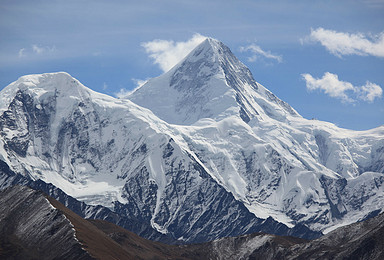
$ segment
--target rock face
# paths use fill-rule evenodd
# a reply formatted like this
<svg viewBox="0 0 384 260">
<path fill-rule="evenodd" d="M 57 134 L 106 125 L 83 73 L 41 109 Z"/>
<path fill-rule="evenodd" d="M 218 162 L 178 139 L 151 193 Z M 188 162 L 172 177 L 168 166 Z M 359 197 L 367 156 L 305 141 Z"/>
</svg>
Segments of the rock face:
<svg viewBox="0 0 384 260">
<path fill-rule="evenodd" d="M 2 211 L 0 215 L 0 258 L 5 259 L 182 259 L 310 259 L 365 259 L 369 260 L 384 259 L 384 243 L 382 239 L 384 232 L 384 213 L 366 221 L 339 228 L 320 238 L 312 241 L 291 237 L 283 237 L 261 233 L 248 234 L 237 237 L 222 238 L 211 242 L 187 245 L 169 245 L 144 239 L 129 231 L 103 220 L 85 220 L 54 199 L 39 192 L 24 186 L 12 186 L 0 192 L 0 200 L 2 207 Z"/>
<path fill-rule="evenodd" d="M 57 200 L 63 204 L 76 214 L 84 218 L 91 219 L 102 219 L 117 224 L 122 227 L 138 234 L 152 240 L 158 241 L 162 241 L 166 243 L 176 243 L 177 241 L 171 236 L 160 233 L 151 227 L 150 223 L 146 223 L 139 220 L 134 216 L 120 214 L 100 205 L 94 206 L 85 204 L 84 202 L 79 201 L 63 192 L 62 190 L 51 184 L 46 183 L 40 179 L 35 181 L 27 178 L 19 174 L 14 173 L 3 161 L 0 161 L 0 190 L 17 185 L 27 186 L 36 190 L 41 191 L 46 194 L 57 199 Z"/>
<path fill-rule="evenodd" d="M 133 233 L 111 223 L 99 220 L 89 221 L 82 218 L 51 197 L 25 186 L 11 186 L 0 192 L 0 203 L 2 210 L 0 214 L 0 259 L 7 259 L 170 259 L 191 259 L 182 256 L 183 251 L 180 247 L 163 244 L 144 239 Z"/>
<path fill-rule="evenodd" d="M 237 237 L 221 239 L 200 245 L 196 245 L 189 247 L 200 252 L 205 252 L 205 259 L 284 259 L 288 260 L 299 259 L 377 259 L 383 259 L 384 255 L 384 242 L 382 238 L 384 234 L 384 214 L 365 221 L 339 228 L 320 238 L 311 241 L 307 241 L 291 237 L 282 237 L 258 233 Z"/>
<path fill-rule="evenodd" d="M 62 213 L 52 206 L 46 198 L 39 192 L 30 189 L 24 186 L 15 186 L 15 187 L 0 191 L 0 203 L 1 207 L 0 220 L 0 257 L 3 259 L 94 259 L 83 249 L 81 244 L 76 237 L 76 234 L 72 224 Z"/>
<path fill-rule="evenodd" d="M 150 81 L 131 95 L 130 100 L 121 100 L 91 91 L 65 72 L 25 76 L 0 91 L 0 161 L 17 175 L 0 175 L 0 187 L 13 183 L 37 182 L 51 195 L 65 202 L 69 196 L 84 203 L 65 203 L 83 217 L 107 219 L 133 230 L 144 237 L 165 241 L 202 242 L 224 237 L 260 231 L 278 234 L 313 238 L 340 225 L 344 225 L 379 214 L 384 206 L 384 181 L 383 168 L 384 127 L 361 132 L 346 130 L 324 122 L 304 119 L 292 108 L 254 80 L 250 72 L 223 43 L 208 38 L 170 71 Z"/>
<path fill-rule="evenodd" d="M 384 214 L 380 214 L 380 215 L 362 222 L 351 224 L 351 225 L 339 228 L 318 239 L 309 242 L 304 244 L 295 245 L 288 250 L 289 252 L 287 259 L 384 259 L 384 242 L 382 238 L 384 234 Z"/>
</svg>

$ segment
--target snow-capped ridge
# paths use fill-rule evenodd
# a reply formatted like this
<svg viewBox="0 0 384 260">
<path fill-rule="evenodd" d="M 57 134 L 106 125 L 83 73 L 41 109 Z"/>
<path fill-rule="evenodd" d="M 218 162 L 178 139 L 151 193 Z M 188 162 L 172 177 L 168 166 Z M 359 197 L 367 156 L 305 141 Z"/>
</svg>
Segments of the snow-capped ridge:
<svg viewBox="0 0 384 260">
<path fill-rule="evenodd" d="M 74 98 L 80 99 L 89 98 L 91 92 L 93 91 L 85 87 L 77 80 L 72 77 L 67 73 L 63 72 L 54 73 L 36 74 L 23 76 L 9 85 L 1 91 L 2 95 L 0 99 L 0 109 L 5 110 L 18 93 L 28 93 L 34 99 L 42 101 L 52 98 L 61 97 L 73 99 Z"/>
<path fill-rule="evenodd" d="M 40 94 L 38 89 L 45 89 L 45 91 L 55 90 L 66 91 L 73 91 L 77 88 L 81 86 L 82 88 L 86 88 L 79 81 L 74 78 L 69 74 L 65 72 L 57 72 L 53 73 L 49 73 L 37 74 L 26 75 L 21 77 L 17 80 L 9 85 L 5 88 L 6 92 L 10 92 L 12 89 L 16 89 L 24 91 L 28 89 L 33 90 L 34 94 L 38 96 Z"/>
</svg>

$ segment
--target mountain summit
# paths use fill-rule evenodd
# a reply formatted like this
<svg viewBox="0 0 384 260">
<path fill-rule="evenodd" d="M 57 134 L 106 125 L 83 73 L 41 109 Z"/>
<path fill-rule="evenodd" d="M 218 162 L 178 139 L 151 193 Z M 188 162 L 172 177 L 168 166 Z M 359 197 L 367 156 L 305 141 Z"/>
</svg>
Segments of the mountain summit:
<svg viewBox="0 0 384 260">
<path fill-rule="evenodd" d="M 208 118 L 219 120 L 235 114 L 247 123 L 254 118 L 261 120 L 266 117 L 271 117 L 278 120 L 284 120 L 288 116 L 299 116 L 297 112 L 286 103 L 279 99 L 260 84 L 255 81 L 249 69 L 235 57 L 229 48 L 222 43 L 212 38 L 207 38 L 179 63 L 166 73 L 149 81 L 130 95 L 129 99 L 138 104 L 149 109 L 162 119 L 169 123 L 187 125 L 192 124 L 203 118 Z"/>
</svg>

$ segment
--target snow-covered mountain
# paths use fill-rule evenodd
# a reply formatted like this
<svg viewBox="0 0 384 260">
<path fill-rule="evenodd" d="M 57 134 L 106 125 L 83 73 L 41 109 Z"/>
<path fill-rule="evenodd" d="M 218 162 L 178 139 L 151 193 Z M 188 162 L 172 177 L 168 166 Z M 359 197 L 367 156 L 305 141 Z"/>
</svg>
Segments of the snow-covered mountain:
<svg viewBox="0 0 384 260">
<path fill-rule="evenodd" d="M 159 119 L 148 110 L 140 107 L 128 100 L 120 100 L 93 92 L 65 73 L 48 74 L 24 76 L 1 91 L 1 107 L 0 126 L 2 135 L 0 148 L 1 160 L 14 171 L 33 180 L 40 179 L 59 188 L 69 195 L 90 205 L 102 205 L 108 207 L 123 216 L 133 216 L 138 220 L 152 225 L 156 230 L 184 241 L 206 241 L 219 237 L 263 230 L 279 234 L 315 235 L 300 227 L 292 230 L 281 224 L 270 220 L 265 221 L 256 217 L 226 189 L 214 180 L 205 167 L 189 148 L 180 131 Z"/>
<path fill-rule="evenodd" d="M 213 178 L 247 206 L 250 211 L 260 217 L 272 216 L 285 224 L 305 223 L 317 230 L 327 231 L 336 225 L 354 222 L 373 211 L 381 211 L 384 201 L 383 185 L 384 177 L 384 126 L 368 131 L 353 131 L 339 128 L 332 124 L 315 120 L 304 119 L 292 108 L 254 80 L 249 70 L 219 41 L 209 38 L 196 48 L 181 62 L 162 76 L 151 80 L 131 94 L 129 99 L 142 106 L 148 108 L 158 116 L 178 128 L 188 144 L 188 148 L 199 158 Z"/>
<path fill-rule="evenodd" d="M 304 119 L 292 108 L 254 80 L 250 72 L 231 52 L 225 45 L 213 39 L 207 39 L 170 71 L 139 88 L 127 99 L 121 100 L 91 91 L 66 73 L 56 73 L 24 76 L 0 91 L 0 159 L 14 171 L 28 178 L 51 183 L 69 195 L 90 205 L 103 205 L 123 216 L 128 215 L 149 224 L 158 231 L 188 242 L 206 241 L 221 237 L 259 231 L 312 237 L 317 236 L 300 224 L 305 224 L 318 231 L 326 231 L 379 213 L 384 205 L 384 127 L 362 132 L 341 129 L 329 123 Z M 268 217 L 276 219 L 294 229 L 290 229 Z"/>
</svg>

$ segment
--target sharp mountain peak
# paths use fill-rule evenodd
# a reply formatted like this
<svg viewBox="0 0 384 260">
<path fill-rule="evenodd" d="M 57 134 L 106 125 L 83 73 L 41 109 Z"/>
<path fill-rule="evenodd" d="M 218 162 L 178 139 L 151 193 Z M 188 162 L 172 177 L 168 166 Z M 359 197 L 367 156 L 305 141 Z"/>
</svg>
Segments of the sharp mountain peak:
<svg viewBox="0 0 384 260">
<path fill-rule="evenodd" d="M 205 118 L 220 120 L 232 116 L 237 116 L 247 123 L 252 119 L 263 120 L 267 118 L 272 118 L 283 122 L 290 116 L 299 116 L 297 112 L 286 103 L 278 98 L 254 79 L 250 71 L 231 51 L 228 47 L 219 41 L 211 38 L 207 38 L 190 52 L 186 57 L 166 73 L 149 81 L 130 95 L 128 98 L 139 105 L 150 109 L 159 117 L 169 123 L 187 125 L 195 123 L 199 120 Z"/>
</svg>

